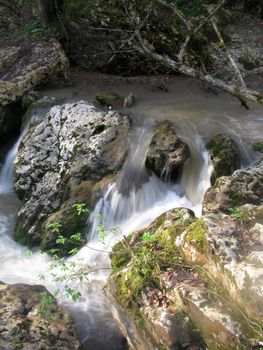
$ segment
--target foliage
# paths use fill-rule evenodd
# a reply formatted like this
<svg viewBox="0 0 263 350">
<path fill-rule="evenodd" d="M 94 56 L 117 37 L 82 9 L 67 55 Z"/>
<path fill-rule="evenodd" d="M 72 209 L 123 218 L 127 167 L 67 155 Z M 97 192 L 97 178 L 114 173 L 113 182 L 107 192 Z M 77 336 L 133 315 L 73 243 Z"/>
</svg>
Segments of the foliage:
<svg viewBox="0 0 263 350">
<path fill-rule="evenodd" d="M 175 245 L 175 239 L 186 227 L 192 221 L 183 217 L 183 212 L 177 211 L 174 217 L 174 225 L 166 229 L 164 223 L 165 214 L 157 218 L 150 227 L 148 231 L 141 230 L 134 236 L 130 236 L 115 245 L 110 256 L 113 270 L 113 276 L 116 287 L 115 290 L 115 297 L 122 306 L 132 312 L 133 306 L 138 303 L 141 296 L 142 291 L 149 287 L 158 287 L 160 273 L 169 267 L 183 263 L 182 258 Z"/>
<path fill-rule="evenodd" d="M 39 314 L 44 318 L 50 318 L 51 316 L 50 312 L 48 311 L 48 307 L 54 304 L 54 299 L 49 293 L 45 292 L 44 292 L 39 295 L 41 296 L 40 303 Z"/>
<path fill-rule="evenodd" d="M 206 4 L 209 2 L 206 0 L 191 0 L 193 1 L 185 0 L 171 0 L 171 2 L 175 4 L 181 11 L 187 15 L 191 15 L 192 16 L 196 14 L 204 4 Z"/>
<path fill-rule="evenodd" d="M 25 24 L 24 29 L 25 34 L 35 37 L 39 36 L 43 33 L 45 29 L 42 23 L 38 20 L 33 20 L 28 23 Z"/>
<path fill-rule="evenodd" d="M 76 203 L 78 204 L 74 204 L 73 207 L 76 211 L 78 216 L 79 216 L 85 213 L 87 213 L 90 211 L 87 208 L 86 204 L 84 203 Z"/>
<path fill-rule="evenodd" d="M 253 149 L 256 151 L 263 153 L 263 142 L 257 142 L 253 145 Z"/>
</svg>

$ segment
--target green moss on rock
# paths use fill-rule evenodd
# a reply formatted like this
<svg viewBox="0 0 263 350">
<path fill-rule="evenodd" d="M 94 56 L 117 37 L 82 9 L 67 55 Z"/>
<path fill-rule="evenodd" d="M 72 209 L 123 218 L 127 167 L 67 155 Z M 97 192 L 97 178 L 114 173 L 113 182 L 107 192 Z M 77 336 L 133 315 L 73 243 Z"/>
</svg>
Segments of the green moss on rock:
<svg viewBox="0 0 263 350">
<path fill-rule="evenodd" d="M 207 247 L 206 235 L 208 228 L 207 226 L 202 219 L 198 219 L 198 220 L 191 224 L 188 229 L 187 233 L 185 237 L 185 241 L 192 244 L 197 248 L 200 253 L 205 254 Z"/>
<path fill-rule="evenodd" d="M 253 144 L 253 149 L 256 151 L 263 153 L 263 141 L 259 142 L 257 142 Z"/>
<path fill-rule="evenodd" d="M 123 104 L 123 100 L 117 93 L 113 92 L 109 92 L 105 93 L 97 93 L 95 97 L 97 101 L 101 103 L 102 105 L 114 107 L 121 107 Z"/>
</svg>

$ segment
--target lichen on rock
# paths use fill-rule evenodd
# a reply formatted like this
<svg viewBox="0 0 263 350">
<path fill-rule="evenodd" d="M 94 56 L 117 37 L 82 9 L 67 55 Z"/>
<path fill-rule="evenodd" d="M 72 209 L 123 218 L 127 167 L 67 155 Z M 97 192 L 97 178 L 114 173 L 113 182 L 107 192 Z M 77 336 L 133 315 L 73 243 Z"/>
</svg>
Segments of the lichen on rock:
<svg viewBox="0 0 263 350">
<path fill-rule="evenodd" d="M 83 227 L 88 215 L 82 217 L 71 214 L 72 206 L 77 203 L 85 203 L 89 208 L 93 206 L 103 190 L 120 169 L 125 159 L 129 145 L 130 122 L 128 118 L 112 111 L 106 112 L 99 111 L 93 106 L 83 101 L 74 103 L 54 106 L 37 125 L 32 126 L 21 142 L 15 162 L 15 181 L 14 188 L 22 202 L 22 206 L 19 212 L 15 238 L 22 243 L 41 244 L 43 249 L 56 246 L 55 234 L 46 229 L 52 220 L 62 222 L 62 233 L 68 236 L 75 234 L 71 230 L 79 230 L 83 233 Z"/>
<path fill-rule="evenodd" d="M 215 183 L 216 179 L 222 176 L 228 176 L 230 175 L 241 166 L 241 158 L 239 150 L 233 138 L 228 135 L 218 134 L 209 141 L 206 145 L 206 147 L 210 152 L 213 165 L 214 169 L 211 177 L 211 181 L 212 185 Z"/>
</svg>

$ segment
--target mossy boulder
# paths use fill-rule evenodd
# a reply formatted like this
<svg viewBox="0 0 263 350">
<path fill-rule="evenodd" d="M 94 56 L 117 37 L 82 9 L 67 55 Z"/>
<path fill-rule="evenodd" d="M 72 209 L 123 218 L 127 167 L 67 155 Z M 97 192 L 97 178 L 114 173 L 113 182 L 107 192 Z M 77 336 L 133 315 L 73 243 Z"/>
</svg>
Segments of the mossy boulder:
<svg viewBox="0 0 263 350">
<path fill-rule="evenodd" d="M 237 145 L 232 137 L 228 135 L 222 134 L 218 134 L 209 141 L 206 145 L 206 147 L 210 153 L 214 169 L 211 177 L 211 181 L 212 185 L 215 183 L 216 179 L 222 176 L 228 176 L 230 175 L 241 166 L 241 156 Z"/>
<path fill-rule="evenodd" d="M 120 97 L 117 93 L 113 92 L 107 92 L 103 93 L 97 93 L 95 97 L 95 99 L 103 105 L 109 107 L 117 108 L 123 106 L 123 98 Z"/>
<path fill-rule="evenodd" d="M 254 345 L 261 337 L 250 321 L 258 325 L 263 321 L 261 293 L 257 287 L 261 281 L 263 270 L 262 265 L 254 266 L 255 259 L 259 259 L 258 252 L 254 251 L 255 243 L 251 241 L 252 234 L 258 238 L 261 211 L 253 207 L 245 207 L 240 222 L 236 215 L 231 216 L 223 214 L 205 216 L 197 218 L 187 209 L 174 209 L 160 216 L 143 230 L 135 232 L 115 245 L 111 257 L 113 271 L 105 290 L 114 315 L 131 348 L 148 349 L 162 346 L 167 349 L 171 349 L 182 346 L 183 342 L 189 346 L 218 350 L 239 349 L 245 350 L 252 347 L 251 337 Z M 248 233 L 240 240 L 241 224 L 246 223 Z M 249 296 L 253 294 L 253 302 Z M 260 255 L 263 250 L 261 244 Z"/>
<path fill-rule="evenodd" d="M 253 149 L 258 152 L 263 153 L 263 141 L 259 141 L 253 144 Z"/>
<path fill-rule="evenodd" d="M 169 121 L 164 121 L 157 124 L 154 129 L 153 134 L 148 151 L 146 157 L 146 167 L 152 170 L 156 175 L 160 177 L 166 181 L 175 181 L 179 179 L 183 168 L 184 164 L 190 156 L 190 150 L 187 144 L 180 139 L 176 134 L 174 127 Z"/>
</svg>

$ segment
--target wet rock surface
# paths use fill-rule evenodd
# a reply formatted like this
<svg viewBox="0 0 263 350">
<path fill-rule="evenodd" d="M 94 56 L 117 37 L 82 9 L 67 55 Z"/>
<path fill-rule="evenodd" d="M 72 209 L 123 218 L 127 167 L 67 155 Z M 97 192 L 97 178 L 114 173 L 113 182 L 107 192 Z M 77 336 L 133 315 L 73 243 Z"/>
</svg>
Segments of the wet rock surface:
<svg viewBox="0 0 263 350">
<path fill-rule="evenodd" d="M 22 141 L 15 162 L 15 190 L 22 201 L 22 206 L 19 212 L 15 238 L 21 243 L 41 243 L 43 247 L 55 245 L 55 238 L 48 228 L 50 223 L 58 221 L 64 225 L 62 231 L 67 235 L 81 231 L 88 215 L 79 216 L 72 210 L 72 206 L 77 203 L 83 203 L 90 207 L 94 204 L 101 192 L 118 172 L 124 161 L 129 145 L 130 122 L 127 117 L 112 111 L 102 112 L 86 102 L 81 101 L 71 104 L 65 104 L 61 106 L 55 106 L 44 116 L 42 121 L 31 128 Z"/>
<path fill-rule="evenodd" d="M 38 285 L 16 284 L 10 285 L 0 282 L 0 348 L 3 350 L 36 350 L 44 349 L 51 350 L 55 349 L 62 350 L 71 349 L 78 350 L 82 349 L 80 342 L 76 335 L 74 322 L 67 311 L 57 305 L 55 300 L 42 285 Z M 50 303 L 43 308 L 42 299 L 43 295 L 49 298 Z"/>
<path fill-rule="evenodd" d="M 222 134 L 219 134 L 214 137 L 206 144 L 206 148 L 209 150 L 214 169 L 211 177 L 211 181 L 212 185 L 213 185 L 218 177 L 231 175 L 236 170 L 241 167 L 241 158 L 240 153 L 237 146 L 235 142 L 231 136 Z"/>
<path fill-rule="evenodd" d="M 157 124 L 154 129 L 154 132 L 149 148 L 146 158 L 146 167 L 150 169 L 158 176 L 162 178 L 167 181 L 171 180 L 172 181 L 178 179 L 182 170 L 182 166 L 187 160 L 190 156 L 190 151 L 188 145 L 185 143 L 177 136 L 173 126 L 170 122 L 164 121 Z"/>
</svg>

